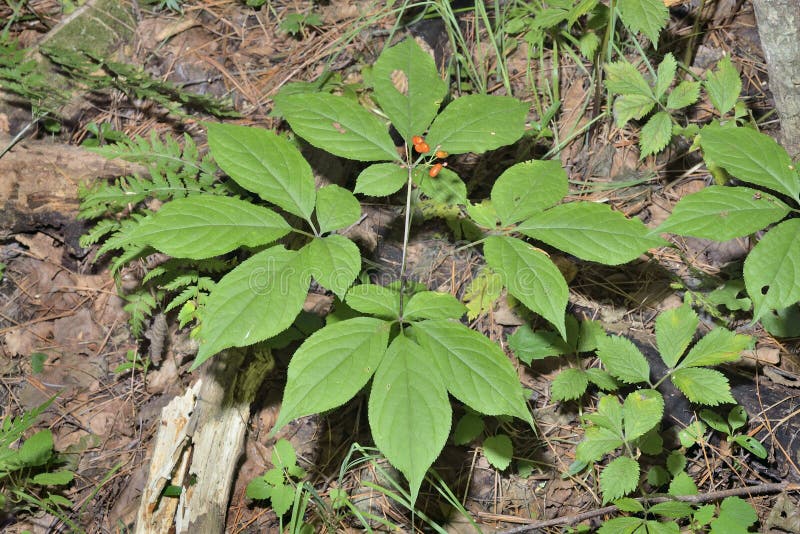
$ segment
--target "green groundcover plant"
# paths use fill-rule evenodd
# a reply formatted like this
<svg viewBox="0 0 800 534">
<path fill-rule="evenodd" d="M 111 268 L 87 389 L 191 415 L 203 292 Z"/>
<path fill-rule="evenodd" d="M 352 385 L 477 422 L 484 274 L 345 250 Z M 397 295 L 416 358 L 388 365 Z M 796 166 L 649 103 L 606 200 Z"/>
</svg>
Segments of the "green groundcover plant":
<svg viewBox="0 0 800 534">
<path fill-rule="evenodd" d="M 409 481 L 414 499 L 427 469 L 438 456 L 449 434 L 452 414 L 449 394 L 483 415 L 509 415 L 533 423 L 515 369 L 498 345 L 460 322 L 468 309 L 454 296 L 429 290 L 406 279 L 404 254 L 399 280 L 385 286 L 374 284 L 353 285 L 361 270 L 361 251 L 342 231 L 360 219 L 360 203 L 351 191 L 333 184 L 316 188 L 311 168 L 292 141 L 269 130 L 224 124 L 207 124 L 211 157 L 231 181 L 216 185 L 208 181 L 208 161 L 176 167 L 162 163 L 173 174 L 152 178 L 167 188 L 143 186 L 140 198 L 159 195 L 167 201 L 155 212 L 144 211 L 116 225 L 103 250 L 122 249 L 124 261 L 158 251 L 199 268 L 207 263 L 224 271 L 233 251 L 240 250 L 233 268 L 182 303 L 182 316 L 200 320 L 194 334 L 202 342 L 192 369 L 226 348 L 270 341 L 291 327 L 300 314 L 312 280 L 341 299 L 353 312 L 346 320 L 335 314 L 303 343 L 292 358 L 276 431 L 293 419 L 341 406 L 371 382 L 368 417 L 376 445 Z M 411 231 L 412 203 L 421 195 L 439 204 L 462 205 L 482 237 L 473 244 L 482 245 L 487 264 L 516 299 L 551 323 L 562 337 L 567 337 L 565 316 L 568 294 L 566 281 L 546 252 L 526 241 L 526 237 L 590 261 L 620 265 L 665 242 L 636 219 L 628 219 L 603 203 L 562 202 L 568 191 L 567 175 L 556 161 L 527 161 L 511 166 L 499 176 L 488 199 L 474 204 L 467 199 L 465 182 L 445 165 L 450 154 L 480 153 L 513 143 L 525 135 L 528 105 L 511 97 L 463 96 L 442 107 L 448 92 L 431 59 L 411 38 L 385 51 L 374 65 L 372 94 L 381 114 L 372 113 L 350 98 L 331 94 L 285 91 L 274 102 L 297 136 L 337 156 L 372 163 L 357 177 L 354 193 L 387 197 L 405 189 L 404 251 Z M 389 133 L 390 124 L 406 142 L 398 150 Z M 103 207 L 102 197 L 94 197 L 95 212 Z"/>
</svg>

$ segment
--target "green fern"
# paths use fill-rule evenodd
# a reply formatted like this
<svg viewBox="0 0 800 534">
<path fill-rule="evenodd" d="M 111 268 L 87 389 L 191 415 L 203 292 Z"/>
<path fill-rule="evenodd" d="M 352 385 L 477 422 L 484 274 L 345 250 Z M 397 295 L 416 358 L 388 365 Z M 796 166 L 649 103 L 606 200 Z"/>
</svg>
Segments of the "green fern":
<svg viewBox="0 0 800 534">
<path fill-rule="evenodd" d="M 123 298 L 128 302 L 122 307 L 130 316 L 131 333 L 136 337 L 141 336 L 144 331 L 144 328 L 148 320 L 152 315 L 157 306 L 157 298 L 146 289 L 142 289 L 134 293 L 127 295 Z"/>
</svg>

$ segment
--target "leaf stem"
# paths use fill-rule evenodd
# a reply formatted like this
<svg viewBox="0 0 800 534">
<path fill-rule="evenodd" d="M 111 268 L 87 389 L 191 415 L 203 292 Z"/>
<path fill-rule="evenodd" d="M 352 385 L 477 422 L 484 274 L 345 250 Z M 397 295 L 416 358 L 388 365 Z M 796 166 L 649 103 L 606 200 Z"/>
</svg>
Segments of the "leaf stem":
<svg viewBox="0 0 800 534">
<path fill-rule="evenodd" d="M 413 172 L 416 164 L 406 166 L 408 175 L 404 225 L 402 252 L 400 270 L 400 278 L 401 286 L 400 291 L 399 316 L 403 317 L 404 298 L 403 297 L 406 287 L 407 252 L 412 218 L 411 211 L 411 206 L 413 179 Z M 409 148 L 407 144 L 405 145 L 406 155 L 406 161 L 409 161 Z"/>
</svg>

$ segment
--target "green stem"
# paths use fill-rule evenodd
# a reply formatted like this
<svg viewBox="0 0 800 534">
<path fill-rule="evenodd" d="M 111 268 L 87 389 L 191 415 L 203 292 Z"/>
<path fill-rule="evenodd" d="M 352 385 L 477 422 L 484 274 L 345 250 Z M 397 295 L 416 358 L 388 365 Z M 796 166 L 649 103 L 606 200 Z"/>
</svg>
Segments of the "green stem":
<svg viewBox="0 0 800 534">
<path fill-rule="evenodd" d="M 400 270 L 400 280 L 401 284 L 399 310 L 399 316 L 402 317 L 404 312 L 403 307 L 404 301 L 403 296 L 406 289 L 406 284 L 407 254 L 411 223 L 412 220 L 411 207 L 413 180 L 413 172 L 415 165 L 408 165 L 407 170 L 408 176 L 405 209 L 403 240 L 401 261 Z M 406 144 L 406 158 L 408 161 L 408 147 Z"/>
</svg>

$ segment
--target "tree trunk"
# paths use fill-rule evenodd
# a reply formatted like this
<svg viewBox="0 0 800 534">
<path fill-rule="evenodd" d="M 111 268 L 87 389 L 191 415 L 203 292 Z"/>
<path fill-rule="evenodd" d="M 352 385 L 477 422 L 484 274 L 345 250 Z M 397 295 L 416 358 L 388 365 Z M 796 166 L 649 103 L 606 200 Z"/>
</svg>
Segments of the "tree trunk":
<svg viewBox="0 0 800 534">
<path fill-rule="evenodd" d="M 781 143 L 793 158 L 800 156 L 800 0 L 752 0 L 758 25 L 759 33 L 768 66 L 769 86 L 775 100 L 776 107 L 781 124 Z"/>
</svg>

